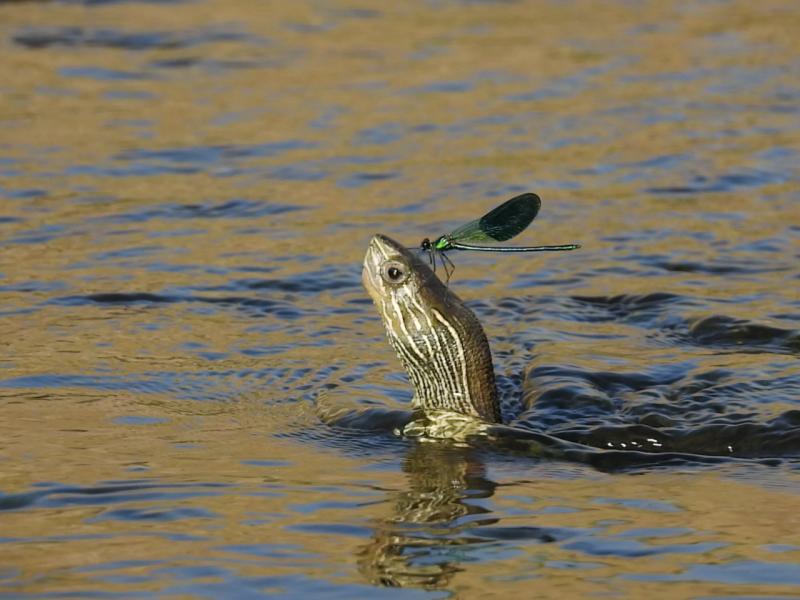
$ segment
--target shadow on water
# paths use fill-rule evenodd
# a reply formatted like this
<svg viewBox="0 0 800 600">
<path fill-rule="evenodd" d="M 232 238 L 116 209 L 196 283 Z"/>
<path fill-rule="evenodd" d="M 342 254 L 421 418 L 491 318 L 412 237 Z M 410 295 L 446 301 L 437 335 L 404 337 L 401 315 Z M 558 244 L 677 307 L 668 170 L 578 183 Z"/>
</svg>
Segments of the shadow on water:
<svg viewBox="0 0 800 600">
<path fill-rule="evenodd" d="M 501 339 L 496 357 L 506 372 L 523 371 L 525 380 L 505 390 L 505 395 L 522 393 L 523 413 L 513 424 L 565 440 L 598 448 L 659 454 L 684 453 L 701 457 L 725 457 L 749 459 L 800 458 L 800 412 L 795 403 L 800 394 L 800 373 L 796 367 L 800 349 L 800 331 L 723 315 L 698 316 L 692 312 L 704 303 L 674 294 L 652 294 L 644 296 L 578 297 L 555 299 L 519 298 L 502 300 L 495 306 L 479 305 L 479 311 L 504 320 L 513 317 L 521 330 Z M 563 326 L 557 337 L 570 341 L 575 353 L 556 364 L 541 364 L 537 359 L 539 336 L 544 344 L 552 332 L 538 330 L 538 323 L 552 315 L 581 324 L 579 331 Z M 627 346 L 625 361 L 596 354 L 595 343 L 603 338 L 613 345 L 618 338 Z M 520 347 L 531 353 L 519 355 Z M 607 353 L 616 357 L 611 345 Z"/>
</svg>

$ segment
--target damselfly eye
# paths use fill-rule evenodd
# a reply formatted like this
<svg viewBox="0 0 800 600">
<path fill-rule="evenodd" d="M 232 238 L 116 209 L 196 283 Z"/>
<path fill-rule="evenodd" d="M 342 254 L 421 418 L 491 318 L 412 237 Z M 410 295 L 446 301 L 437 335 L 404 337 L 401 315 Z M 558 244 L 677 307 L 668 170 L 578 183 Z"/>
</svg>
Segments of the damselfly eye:
<svg viewBox="0 0 800 600">
<path fill-rule="evenodd" d="M 391 261 L 384 264 L 381 271 L 383 279 L 388 283 L 395 284 L 399 284 L 403 282 L 407 279 L 407 271 L 405 265 L 396 261 Z"/>
</svg>

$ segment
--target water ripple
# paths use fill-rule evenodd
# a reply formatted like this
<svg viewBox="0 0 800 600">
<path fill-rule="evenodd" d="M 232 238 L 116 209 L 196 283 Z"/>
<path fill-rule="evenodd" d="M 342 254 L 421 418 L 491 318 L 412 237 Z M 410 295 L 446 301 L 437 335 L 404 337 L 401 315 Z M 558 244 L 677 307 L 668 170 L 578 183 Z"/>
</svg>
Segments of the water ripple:
<svg viewBox="0 0 800 600">
<path fill-rule="evenodd" d="M 152 220 L 171 219 L 177 220 L 190 219 L 248 219 L 281 214 L 304 209 L 300 206 L 255 200 L 243 199 L 232 199 L 228 201 L 184 204 L 172 203 L 153 206 L 147 206 L 137 211 L 92 218 L 96 222 L 119 223 L 144 223 Z"/>
<path fill-rule="evenodd" d="M 147 50 L 169 50 L 189 48 L 204 44 L 220 43 L 224 42 L 239 43 L 252 41 L 251 36 L 240 32 L 210 29 L 202 31 L 190 31 L 184 32 L 168 31 L 156 32 L 152 31 L 128 32 L 112 29 L 87 29 L 80 27 L 59 27 L 55 28 L 31 28 L 16 34 L 12 38 L 15 43 L 23 47 L 35 50 L 54 47 L 65 48 L 95 47 L 138 51 Z"/>
</svg>

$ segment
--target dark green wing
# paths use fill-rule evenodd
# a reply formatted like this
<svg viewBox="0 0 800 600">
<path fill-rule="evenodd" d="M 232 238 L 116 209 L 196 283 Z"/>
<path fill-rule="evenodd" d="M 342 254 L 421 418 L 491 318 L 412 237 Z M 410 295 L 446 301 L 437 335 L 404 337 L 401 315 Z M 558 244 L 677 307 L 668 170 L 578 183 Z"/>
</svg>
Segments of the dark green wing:
<svg viewBox="0 0 800 600">
<path fill-rule="evenodd" d="M 479 221 L 481 230 L 496 241 L 505 241 L 514 237 L 527 228 L 539 212 L 541 201 L 537 195 L 532 193 L 525 193 L 509 200 L 483 216 Z"/>
<path fill-rule="evenodd" d="M 494 209 L 479 219 L 470 222 L 454 230 L 448 237 L 455 241 L 505 241 L 514 237 L 523 231 L 532 221 L 536 217 L 541 205 L 541 199 L 534 193 L 525 193 L 509 200 Z"/>
</svg>

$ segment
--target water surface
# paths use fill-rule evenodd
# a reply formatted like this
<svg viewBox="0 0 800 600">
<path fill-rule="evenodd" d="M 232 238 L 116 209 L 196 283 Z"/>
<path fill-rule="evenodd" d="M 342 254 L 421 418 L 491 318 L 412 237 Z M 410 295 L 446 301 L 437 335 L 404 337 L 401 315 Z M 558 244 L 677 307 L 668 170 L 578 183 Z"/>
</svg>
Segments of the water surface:
<svg viewBox="0 0 800 600">
<path fill-rule="evenodd" d="M 555 597 L 786 598 L 800 590 L 800 294 L 798 9 L 791 0 L 605 3 L 413 1 L 395 6 L 345 1 L 264 2 L 201 0 L 193 2 L 77 1 L 0 3 L 0 499 L 0 597 L 250 598 L 263 597 Z M 519 241 L 532 244 L 583 243 L 580 252 L 525 256 L 457 255 L 453 287 L 485 324 L 507 401 L 523 401 L 522 425 L 619 455 L 633 451 L 686 453 L 709 460 L 656 460 L 650 465 L 544 459 L 483 444 L 461 447 L 322 425 L 314 411 L 314 394 L 333 386 L 342 405 L 407 407 L 411 391 L 360 281 L 360 262 L 371 234 L 382 232 L 411 245 L 458 225 L 529 189 L 543 197 L 543 212 Z"/>
</svg>

